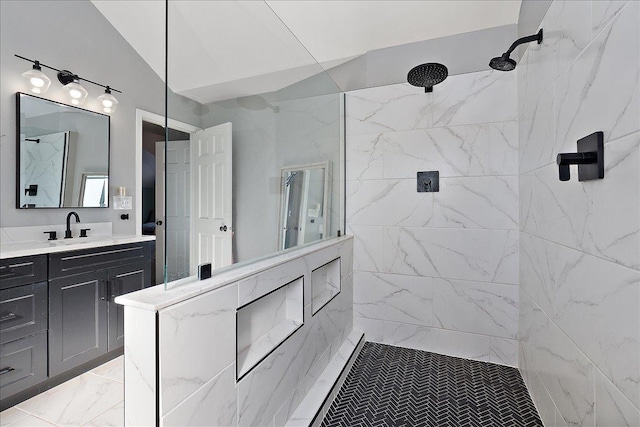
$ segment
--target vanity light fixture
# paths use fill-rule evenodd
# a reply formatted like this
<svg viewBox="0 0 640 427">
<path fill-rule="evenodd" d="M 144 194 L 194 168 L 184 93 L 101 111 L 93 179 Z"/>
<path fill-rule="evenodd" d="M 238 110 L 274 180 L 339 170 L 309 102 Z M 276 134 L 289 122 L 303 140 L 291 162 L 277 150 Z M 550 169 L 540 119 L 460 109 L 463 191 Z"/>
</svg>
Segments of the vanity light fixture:
<svg viewBox="0 0 640 427">
<path fill-rule="evenodd" d="M 81 106 L 87 98 L 88 92 L 79 82 L 79 77 L 71 72 L 67 70 L 63 70 L 58 72 L 58 79 L 64 86 L 63 91 L 68 95 L 70 103 L 76 106 Z"/>
<path fill-rule="evenodd" d="M 42 67 L 56 71 L 58 79 L 63 85 L 63 90 L 69 98 L 70 103 L 75 106 L 79 106 L 83 104 L 88 96 L 88 92 L 79 82 L 83 81 L 105 88 L 105 93 L 96 98 L 100 103 L 100 107 L 104 113 L 110 114 L 114 113 L 119 101 L 112 95 L 112 91 L 122 93 L 122 92 L 109 86 L 98 83 L 79 76 L 71 71 L 58 69 L 39 62 L 38 60 L 32 60 L 16 54 L 15 56 L 26 61 L 33 63 L 33 69 L 22 74 L 22 77 L 30 83 L 32 87 L 31 91 L 38 94 L 45 93 L 52 81 L 42 72 Z"/>
<path fill-rule="evenodd" d="M 108 85 L 105 90 L 105 93 L 101 95 L 97 98 L 99 102 L 104 113 L 109 114 L 114 113 L 116 109 L 119 102 L 111 93 L 111 89 Z"/>
<path fill-rule="evenodd" d="M 39 61 L 35 59 L 32 69 L 27 71 L 22 74 L 22 78 L 28 82 L 31 86 L 31 92 L 38 94 L 44 94 L 48 89 L 51 83 L 51 81 L 42 71 Z"/>
</svg>

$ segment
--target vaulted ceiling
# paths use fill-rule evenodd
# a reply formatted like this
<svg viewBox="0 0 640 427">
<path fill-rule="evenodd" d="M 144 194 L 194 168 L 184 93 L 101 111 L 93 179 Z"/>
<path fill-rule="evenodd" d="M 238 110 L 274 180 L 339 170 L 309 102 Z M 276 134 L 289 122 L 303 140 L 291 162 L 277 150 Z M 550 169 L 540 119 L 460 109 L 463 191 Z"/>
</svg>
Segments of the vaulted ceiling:
<svg viewBox="0 0 640 427">
<path fill-rule="evenodd" d="M 207 1 L 176 0 L 169 3 L 169 85 L 173 91 L 203 103 L 278 90 L 371 51 L 401 45 L 517 23 L 521 0 L 394 1 L 316 1 L 312 0 L 224 1 L 213 0 Z M 110 0 L 91 0 L 94 4 L 160 77 L 164 78 L 164 27 L 165 3 L 161 0 L 115 1 Z"/>
</svg>

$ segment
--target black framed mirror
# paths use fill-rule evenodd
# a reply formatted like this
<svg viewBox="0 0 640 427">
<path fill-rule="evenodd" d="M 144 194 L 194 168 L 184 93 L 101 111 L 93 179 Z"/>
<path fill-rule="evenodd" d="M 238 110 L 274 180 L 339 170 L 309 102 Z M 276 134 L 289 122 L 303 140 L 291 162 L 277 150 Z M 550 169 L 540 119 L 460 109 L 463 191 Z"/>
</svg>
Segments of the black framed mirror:
<svg viewBox="0 0 640 427">
<path fill-rule="evenodd" d="M 16 208 L 22 209 L 45 208 L 78 208 L 82 207 L 105 208 L 109 206 L 110 130 L 110 116 L 19 92 L 16 95 L 17 141 L 16 184 Z"/>
</svg>

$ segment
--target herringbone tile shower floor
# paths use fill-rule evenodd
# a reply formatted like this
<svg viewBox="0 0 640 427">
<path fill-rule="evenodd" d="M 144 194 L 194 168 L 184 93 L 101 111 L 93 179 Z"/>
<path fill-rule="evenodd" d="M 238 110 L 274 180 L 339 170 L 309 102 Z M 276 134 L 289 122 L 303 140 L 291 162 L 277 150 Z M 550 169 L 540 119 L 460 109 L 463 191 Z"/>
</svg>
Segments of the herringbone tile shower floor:
<svg viewBox="0 0 640 427">
<path fill-rule="evenodd" d="M 395 426 L 428 426 L 438 427 L 493 426 L 497 427 L 518 426 L 543 426 L 518 370 L 510 367 L 446 356 L 428 352 L 367 342 L 360 353 L 322 423 L 322 427 Z"/>
</svg>

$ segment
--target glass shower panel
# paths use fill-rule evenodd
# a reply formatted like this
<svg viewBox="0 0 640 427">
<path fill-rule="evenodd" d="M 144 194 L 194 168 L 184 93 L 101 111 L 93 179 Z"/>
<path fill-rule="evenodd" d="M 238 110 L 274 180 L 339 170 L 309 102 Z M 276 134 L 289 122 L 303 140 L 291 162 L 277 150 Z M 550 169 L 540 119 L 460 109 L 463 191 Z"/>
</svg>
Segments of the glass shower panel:
<svg viewBox="0 0 640 427">
<path fill-rule="evenodd" d="M 305 175 L 296 214 L 300 220 L 295 226 L 300 237 L 286 248 L 334 236 L 344 230 L 343 203 L 342 94 L 335 83 L 266 3 L 261 1 L 217 1 L 207 2 L 170 0 L 168 6 L 168 88 L 172 96 L 168 108 L 168 118 L 177 122 L 196 116 L 198 129 L 190 132 L 189 141 L 173 152 L 170 145 L 165 148 L 166 197 L 165 236 L 167 278 L 169 282 L 198 274 L 198 266 L 211 263 L 214 275 L 217 269 L 271 255 L 284 249 L 287 186 L 284 171 L 324 164 L 322 175 L 315 169 Z"/>
</svg>

